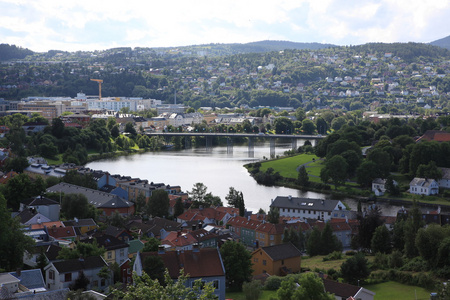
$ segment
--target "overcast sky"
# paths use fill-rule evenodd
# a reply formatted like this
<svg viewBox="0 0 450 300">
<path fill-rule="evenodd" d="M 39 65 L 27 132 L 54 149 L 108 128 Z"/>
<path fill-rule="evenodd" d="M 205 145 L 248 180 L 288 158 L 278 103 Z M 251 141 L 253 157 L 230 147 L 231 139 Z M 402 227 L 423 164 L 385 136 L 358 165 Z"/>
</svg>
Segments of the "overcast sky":
<svg viewBox="0 0 450 300">
<path fill-rule="evenodd" d="M 450 0 L 239 0 L 145 0 L 113 1 L 89 0 L 0 0 L 0 43 L 15 44 L 35 51 L 60 50 L 72 51 L 81 50 L 101 50 L 116 47 L 167 47 L 217 43 L 244 43 L 265 40 L 281 40 L 297 42 L 309 42 L 330 43 L 338 45 L 356 45 L 371 42 L 430 42 L 450 35 Z"/>
</svg>

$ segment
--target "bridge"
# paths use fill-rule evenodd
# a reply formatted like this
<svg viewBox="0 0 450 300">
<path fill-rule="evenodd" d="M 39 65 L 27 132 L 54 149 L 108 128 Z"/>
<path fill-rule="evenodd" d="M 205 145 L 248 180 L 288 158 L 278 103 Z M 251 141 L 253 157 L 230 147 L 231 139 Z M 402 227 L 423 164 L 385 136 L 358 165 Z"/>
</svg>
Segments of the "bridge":
<svg viewBox="0 0 450 300">
<path fill-rule="evenodd" d="M 149 133 L 145 133 L 150 137 L 155 136 L 163 137 L 167 140 L 172 137 L 205 137 L 206 143 L 206 148 L 209 149 L 212 147 L 212 138 L 227 138 L 227 153 L 233 153 L 233 138 L 248 138 L 248 149 L 249 157 L 254 157 L 254 143 L 255 139 L 262 139 L 269 140 L 270 144 L 270 156 L 271 158 L 275 156 L 275 139 L 287 139 L 291 140 L 292 147 L 293 151 L 297 149 L 297 139 L 316 141 L 325 138 L 321 135 L 297 135 L 275 134 L 233 133 L 221 133 L 203 132 L 205 133 L 197 132 L 153 132 Z M 187 149 L 191 148 L 191 138 L 185 138 L 185 148 Z"/>
</svg>

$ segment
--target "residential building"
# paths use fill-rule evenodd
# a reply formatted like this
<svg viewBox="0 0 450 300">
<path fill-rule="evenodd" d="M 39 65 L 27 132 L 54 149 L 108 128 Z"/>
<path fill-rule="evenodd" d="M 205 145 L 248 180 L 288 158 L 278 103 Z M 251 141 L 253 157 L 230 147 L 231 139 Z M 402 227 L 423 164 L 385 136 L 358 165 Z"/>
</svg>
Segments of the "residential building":
<svg viewBox="0 0 450 300">
<path fill-rule="evenodd" d="M 100 256 L 86 257 L 88 258 L 73 259 L 55 262 L 52 262 L 48 265 L 44 269 L 47 286 L 47 289 L 54 290 L 66 288 L 70 288 L 74 284 L 76 279 L 83 273 L 89 280 L 88 289 L 103 289 L 109 286 L 110 282 L 108 282 L 104 279 L 99 277 L 98 274 L 103 267 L 107 266 L 106 261 Z"/>
<path fill-rule="evenodd" d="M 253 219 L 238 216 L 230 218 L 227 224 L 230 226 L 230 231 L 238 235 L 241 243 L 247 246 L 256 248 L 258 246 L 256 240 L 256 228 L 263 222 L 256 220 L 251 220 Z"/>
<path fill-rule="evenodd" d="M 56 201 L 45 197 L 41 196 L 30 198 L 21 202 L 20 207 L 20 211 L 27 209 L 33 209 L 34 211 L 43 215 L 51 221 L 58 221 L 60 218 L 60 204 Z"/>
<path fill-rule="evenodd" d="M 136 271 L 137 275 L 141 276 L 144 270 L 143 262 L 147 256 L 158 256 L 162 259 L 165 266 L 168 269 L 170 277 L 174 280 L 178 279 L 181 270 L 183 269 L 185 274 L 189 274 L 190 275 L 185 284 L 189 287 L 192 287 L 195 281 L 199 279 L 206 283 L 212 282 L 215 289 L 214 293 L 218 298 L 220 300 L 225 300 L 225 270 L 219 250 L 216 248 L 201 248 L 196 247 L 192 250 L 180 251 L 165 251 L 162 246 L 158 252 L 154 252 L 138 253 L 133 266 L 133 271 Z"/>
<path fill-rule="evenodd" d="M 439 192 L 439 186 L 436 180 L 432 179 L 424 178 L 420 178 L 416 177 L 409 183 L 410 187 L 409 191 L 411 194 L 426 195 L 437 195 Z"/>
<path fill-rule="evenodd" d="M 81 242 L 88 243 L 93 243 L 95 240 L 99 247 L 104 247 L 106 251 L 103 258 L 109 265 L 115 262 L 119 265 L 123 263 L 128 257 L 128 249 L 129 245 L 115 237 L 106 234 L 101 236 L 91 237 L 87 239 L 81 240 Z"/>
<path fill-rule="evenodd" d="M 301 266 L 301 252 L 292 243 L 286 243 L 277 245 L 258 248 L 258 249 L 252 252 L 253 275 L 267 274 L 273 276 L 284 276 L 288 274 L 300 272 Z"/>
<path fill-rule="evenodd" d="M 323 279 L 324 287 L 326 292 L 333 294 L 336 300 L 347 299 L 374 300 L 375 293 L 365 288 L 344 283 L 339 283 L 339 282 L 327 279 Z"/>
<path fill-rule="evenodd" d="M 272 202 L 270 206 L 272 208 L 278 208 L 281 217 L 282 216 L 293 217 L 307 219 L 318 219 L 326 221 L 332 218 L 333 211 L 334 212 L 346 211 L 345 205 L 339 200 L 312 199 L 308 198 L 301 198 L 289 196 L 277 196 Z"/>
<path fill-rule="evenodd" d="M 134 203 L 126 200 L 116 195 L 110 194 L 104 192 L 62 182 L 49 188 L 45 191 L 49 192 L 69 194 L 82 194 L 86 196 L 89 203 L 93 205 L 98 209 L 102 211 L 104 216 L 110 216 L 116 212 L 124 216 L 132 215 L 134 212 Z"/>
</svg>

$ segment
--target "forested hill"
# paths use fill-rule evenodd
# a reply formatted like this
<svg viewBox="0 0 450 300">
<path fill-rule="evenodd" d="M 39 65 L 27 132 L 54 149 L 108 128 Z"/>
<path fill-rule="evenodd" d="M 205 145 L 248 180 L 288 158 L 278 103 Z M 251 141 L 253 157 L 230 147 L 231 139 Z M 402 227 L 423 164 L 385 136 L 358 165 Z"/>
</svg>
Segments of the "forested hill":
<svg viewBox="0 0 450 300">
<path fill-rule="evenodd" d="M 447 36 L 447 37 L 434 41 L 430 43 L 432 45 L 437 46 L 448 49 L 450 50 L 450 36 Z"/>
<path fill-rule="evenodd" d="M 421 57 L 426 58 L 435 58 L 439 57 L 444 58 L 450 58 L 450 50 L 428 44 L 408 42 L 410 43 L 369 43 L 361 45 L 349 47 L 361 53 L 375 54 L 380 53 L 392 53 L 393 57 L 397 56 L 403 59 L 408 62 L 411 62 Z"/>
<path fill-rule="evenodd" d="M 15 46 L 15 45 L 4 44 L 0 44 L 0 61 L 4 61 L 12 59 L 22 59 L 26 57 L 28 55 L 32 55 L 34 52 L 28 49 Z"/>
</svg>

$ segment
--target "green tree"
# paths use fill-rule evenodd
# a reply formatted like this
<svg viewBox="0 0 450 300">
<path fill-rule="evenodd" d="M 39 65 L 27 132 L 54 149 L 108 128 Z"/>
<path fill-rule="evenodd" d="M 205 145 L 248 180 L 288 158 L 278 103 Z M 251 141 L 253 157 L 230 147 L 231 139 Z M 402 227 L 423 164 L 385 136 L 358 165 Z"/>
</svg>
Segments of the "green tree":
<svg viewBox="0 0 450 300">
<path fill-rule="evenodd" d="M 75 248 L 63 247 L 58 254 L 58 259 L 68 260 L 71 259 L 76 259 L 81 257 L 86 258 L 84 257 L 99 256 L 103 256 L 106 251 L 104 247 L 99 247 L 99 246 L 95 239 L 91 243 L 77 242 Z"/>
<path fill-rule="evenodd" d="M 380 208 L 378 206 L 374 206 L 369 209 L 369 211 L 362 216 L 358 216 L 359 222 L 358 238 L 359 246 L 365 249 L 370 249 L 373 235 L 376 229 L 377 228 L 382 225 L 381 214 Z"/>
<path fill-rule="evenodd" d="M 136 199 L 135 206 L 135 213 L 137 214 L 141 212 L 142 212 L 145 207 L 145 197 L 144 193 L 140 192 Z"/>
<path fill-rule="evenodd" d="M 306 248 L 308 255 L 313 256 L 319 255 L 321 252 L 322 247 L 321 243 L 322 241 L 321 237 L 321 233 L 317 226 L 315 226 L 311 232 L 307 241 Z"/>
<path fill-rule="evenodd" d="M 25 250 L 31 253 L 34 245 L 34 242 L 32 238 L 24 234 L 22 226 L 18 218 L 12 218 L 11 213 L 7 208 L 7 201 L 1 193 L 0 195 L 0 232 L 1 230 L 0 239 L 0 269 L 8 271 L 13 271 L 17 268 L 21 268 L 23 264 L 23 257 Z"/>
<path fill-rule="evenodd" d="M 153 191 L 150 197 L 146 207 L 146 210 L 149 215 L 156 217 L 166 217 L 168 216 L 169 204 L 169 199 L 168 194 L 165 190 L 159 189 L 154 191 Z"/>
<path fill-rule="evenodd" d="M 339 155 L 335 155 L 326 162 L 325 168 L 328 175 L 331 179 L 335 185 L 336 190 L 338 185 L 340 185 L 344 184 L 346 179 L 347 179 L 347 173 L 348 165 L 344 158 L 343 157 Z"/>
<path fill-rule="evenodd" d="M 32 187 L 32 182 L 27 174 L 22 173 L 10 179 L 7 184 L 3 192 L 5 197 L 8 201 L 8 207 L 9 207 L 16 211 L 19 210 L 20 202 L 32 196 L 37 196 L 33 195 L 34 191 Z"/>
<path fill-rule="evenodd" d="M 157 255 L 150 255 L 145 258 L 143 264 L 143 270 L 149 275 L 151 279 L 157 279 L 162 285 L 164 282 L 164 274 L 165 268 L 164 263 L 161 257 Z"/>
<path fill-rule="evenodd" d="M 242 192 L 240 192 L 234 189 L 234 187 L 229 187 L 229 192 L 225 198 L 228 201 L 228 205 L 231 207 L 238 208 L 239 210 L 239 215 L 244 217 L 245 213 L 245 205 L 243 196 Z"/>
<path fill-rule="evenodd" d="M 299 276 L 291 276 L 282 281 L 280 287 L 277 291 L 277 295 L 279 299 L 294 300 L 300 299 L 303 300 L 331 300 L 335 299 L 333 295 L 326 292 L 324 286 L 323 281 L 314 273 L 304 273 Z"/>
<path fill-rule="evenodd" d="M 301 130 L 302 130 L 304 134 L 308 134 L 309 135 L 313 134 L 316 129 L 316 127 L 313 122 L 309 119 L 305 119 L 302 121 L 302 125 Z"/>
<path fill-rule="evenodd" d="M 77 218 L 81 219 L 86 218 L 95 218 L 95 212 L 96 208 L 92 205 L 88 203 L 88 200 L 86 196 L 82 194 L 65 194 L 62 200 L 61 208 L 61 212 L 65 218 L 70 219 Z"/>
<path fill-rule="evenodd" d="M 164 281 L 162 285 L 158 280 L 154 280 L 144 271 L 142 276 L 137 276 L 135 272 L 133 275 L 133 285 L 128 285 L 125 290 L 114 290 L 113 294 L 115 298 L 126 300 L 171 300 L 175 299 L 194 300 L 210 300 L 217 299 L 217 297 L 214 293 L 214 288 L 211 283 L 204 285 L 200 279 L 196 280 L 192 288 L 185 285 L 188 277 L 187 278 L 182 271 L 177 280 L 172 280 L 167 270 L 164 272 Z"/>
<path fill-rule="evenodd" d="M 372 183 L 372 181 L 376 178 L 380 177 L 379 170 L 375 162 L 371 161 L 364 161 L 356 170 L 356 177 L 357 183 L 361 185 L 363 187 L 371 187 Z"/>
<path fill-rule="evenodd" d="M 321 233 L 321 242 L 320 240 L 321 251 L 320 249 L 322 255 L 326 255 L 335 251 L 342 251 L 342 244 L 333 233 L 331 226 L 328 222 L 325 226 Z"/>
<path fill-rule="evenodd" d="M 381 253 L 389 253 L 391 250 L 391 239 L 389 231 L 386 226 L 382 225 L 378 227 L 377 227 L 374 232 L 371 240 L 371 248 L 374 253 L 380 252 Z"/>
<path fill-rule="evenodd" d="M 181 198 L 178 198 L 176 201 L 175 205 L 174 206 L 174 217 L 178 217 L 180 215 L 184 212 L 184 206 Z"/>
<path fill-rule="evenodd" d="M 298 176 L 297 181 L 299 185 L 304 187 L 308 187 L 310 183 L 308 174 L 304 165 L 301 165 L 298 172 Z"/>
<path fill-rule="evenodd" d="M 347 259 L 341 266 L 341 274 L 345 281 L 349 283 L 354 285 L 359 284 L 359 281 L 363 282 L 370 274 L 370 271 L 368 267 L 368 262 L 363 253 L 360 252 L 355 255 Z"/>
<path fill-rule="evenodd" d="M 158 247 L 161 245 L 161 242 L 157 239 L 153 237 L 150 237 L 146 242 L 143 249 L 142 248 L 142 252 L 154 252 L 158 251 Z"/>
<path fill-rule="evenodd" d="M 207 190 L 207 188 L 203 183 L 197 182 L 199 183 L 195 183 L 190 193 L 189 193 L 192 200 L 192 201 L 200 203 L 202 203 L 204 202 L 204 198 L 206 194 Z"/>
<path fill-rule="evenodd" d="M 11 158 L 6 159 L 6 163 L 4 169 L 6 171 L 10 171 L 12 170 L 19 173 L 22 173 L 24 169 L 28 167 L 29 165 L 28 160 L 25 158 L 27 157 L 15 157 Z"/>
<path fill-rule="evenodd" d="M 280 215 L 279 210 L 277 207 L 270 207 L 269 211 L 267 215 L 267 221 L 273 224 L 278 224 L 279 222 Z"/>
<path fill-rule="evenodd" d="M 293 123 L 289 118 L 285 117 L 279 117 L 274 120 L 274 124 L 273 125 L 276 133 L 279 134 L 292 134 L 293 132 Z"/>
<path fill-rule="evenodd" d="M 243 283 L 249 281 L 251 277 L 252 273 L 252 269 L 251 256 L 250 252 L 246 249 L 244 245 L 234 241 L 227 241 L 221 246 L 220 251 L 225 269 L 227 284 L 228 287 L 232 289 L 241 290 Z"/>
</svg>

